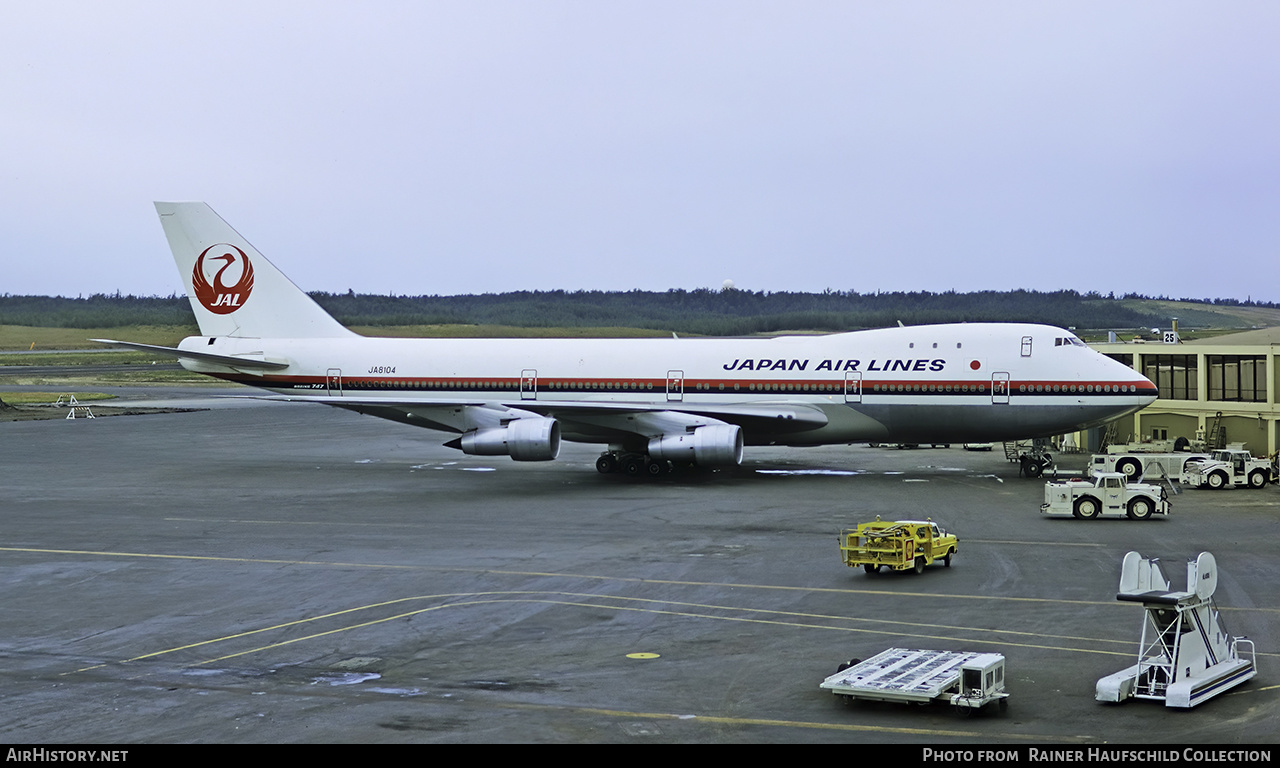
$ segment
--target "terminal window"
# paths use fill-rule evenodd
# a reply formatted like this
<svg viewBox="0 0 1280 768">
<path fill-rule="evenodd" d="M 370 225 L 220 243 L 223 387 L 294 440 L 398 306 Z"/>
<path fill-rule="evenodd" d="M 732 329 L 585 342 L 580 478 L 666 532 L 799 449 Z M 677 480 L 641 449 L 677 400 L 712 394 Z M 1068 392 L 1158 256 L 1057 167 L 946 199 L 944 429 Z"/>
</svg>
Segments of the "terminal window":
<svg viewBox="0 0 1280 768">
<path fill-rule="evenodd" d="M 1208 375 L 1208 399 L 1219 401 L 1252 402 L 1264 402 L 1266 398 L 1266 361 L 1264 356 L 1208 355 L 1207 359 Z"/>
<path fill-rule="evenodd" d="M 1147 378 L 1156 384 L 1159 391 L 1159 397 L 1164 399 L 1191 400 L 1197 399 L 1197 384 L 1198 360 L 1196 355 L 1144 355 L 1142 359 L 1143 373 Z"/>
</svg>

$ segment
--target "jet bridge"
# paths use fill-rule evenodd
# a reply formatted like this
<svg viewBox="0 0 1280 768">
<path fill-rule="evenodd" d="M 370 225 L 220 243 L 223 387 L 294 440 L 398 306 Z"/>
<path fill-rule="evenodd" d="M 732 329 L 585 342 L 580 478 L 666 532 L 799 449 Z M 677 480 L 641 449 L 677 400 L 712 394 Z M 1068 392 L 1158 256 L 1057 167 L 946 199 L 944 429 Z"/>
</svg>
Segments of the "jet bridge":
<svg viewBox="0 0 1280 768">
<path fill-rule="evenodd" d="M 1190 708 L 1254 677 L 1256 673 L 1254 645 L 1248 638 L 1230 636 L 1212 599 L 1217 583 L 1216 561 L 1211 553 L 1202 553 L 1193 561 L 1187 562 L 1187 590 L 1173 591 L 1158 559 L 1142 557 L 1137 551 L 1131 551 L 1124 558 L 1117 600 L 1141 603 L 1145 611 L 1137 664 L 1098 680 L 1095 697 L 1098 701 L 1119 702 L 1132 698 L 1163 700 L 1168 707 Z"/>
</svg>

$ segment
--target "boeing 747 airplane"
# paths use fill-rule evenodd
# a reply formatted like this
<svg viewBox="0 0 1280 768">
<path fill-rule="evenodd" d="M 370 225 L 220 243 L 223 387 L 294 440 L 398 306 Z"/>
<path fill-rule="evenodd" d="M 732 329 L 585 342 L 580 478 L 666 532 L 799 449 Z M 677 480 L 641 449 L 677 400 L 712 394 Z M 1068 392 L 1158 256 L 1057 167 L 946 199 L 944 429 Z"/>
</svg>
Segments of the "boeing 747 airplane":
<svg viewBox="0 0 1280 768">
<path fill-rule="evenodd" d="M 102 343 L 169 354 L 191 371 L 267 390 L 272 399 L 319 403 L 457 435 L 444 444 L 470 455 L 506 455 L 517 461 L 555 460 L 562 439 L 608 446 L 595 463 L 599 472 L 657 477 L 676 465 L 731 467 L 741 463 L 744 445 L 805 446 L 861 442 L 985 442 L 1056 435 L 1101 424 L 1144 407 L 1158 397 L 1155 385 L 1133 370 L 1094 351 L 1068 330 L 1037 324 L 979 323 L 900 327 L 804 337 L 661 339 L 418 339 L 361 337 L 339 324 L 204 203 L 155 204 L 201 331 L 173 348 L 102 339 Z"/>
</svg>

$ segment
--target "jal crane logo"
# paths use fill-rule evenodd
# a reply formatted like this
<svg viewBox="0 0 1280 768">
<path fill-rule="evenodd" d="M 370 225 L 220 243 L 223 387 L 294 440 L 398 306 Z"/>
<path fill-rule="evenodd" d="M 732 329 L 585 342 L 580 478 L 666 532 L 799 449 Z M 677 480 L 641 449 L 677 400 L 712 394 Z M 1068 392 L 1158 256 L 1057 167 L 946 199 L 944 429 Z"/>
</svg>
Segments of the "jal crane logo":
<svg viewBox="0 0 1280 768">
<path fill-rule="evenodd" d="M 202 306 L 211 312 L 221 315 L 232 313 L 244 305 L 253 288 L 254 272 L 251 262 L 242 250 L 229 244 L 216 244 L 206 249 L 196 260 L 192 275 L 192 287 L 196 298 Z M 205 271 L 206 257 L 210 262 L 225 261 L 214 275 L 211 283 Z M 234 270 L 229 276 L 225 274 L 237 264 L 239 265 L 239 278 L 232 285 L 227 285 L 223 278 L 230 280 L 235 274 Z M 216 265 L 211 264 L 209 268 L 213 269 Z M 209 255 L 220 251 L 219 255 Z"/>
</svg>

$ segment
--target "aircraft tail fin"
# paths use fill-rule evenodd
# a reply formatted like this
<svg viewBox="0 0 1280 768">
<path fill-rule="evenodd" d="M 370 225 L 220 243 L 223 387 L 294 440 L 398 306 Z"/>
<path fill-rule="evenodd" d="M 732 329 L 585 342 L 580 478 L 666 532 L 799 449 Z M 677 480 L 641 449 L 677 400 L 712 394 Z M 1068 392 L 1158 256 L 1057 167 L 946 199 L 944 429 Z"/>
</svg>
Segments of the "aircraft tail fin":
<svg viewBox="0 0 1280 768">
<path fill-rule="evenodd" d="M 273 265 L 208 206 L 201 202 L 157 202 L 155 205 L 202 334 L 206 336 L 268 338 L 328 338 L 354 336 Z"/>
</svg>

